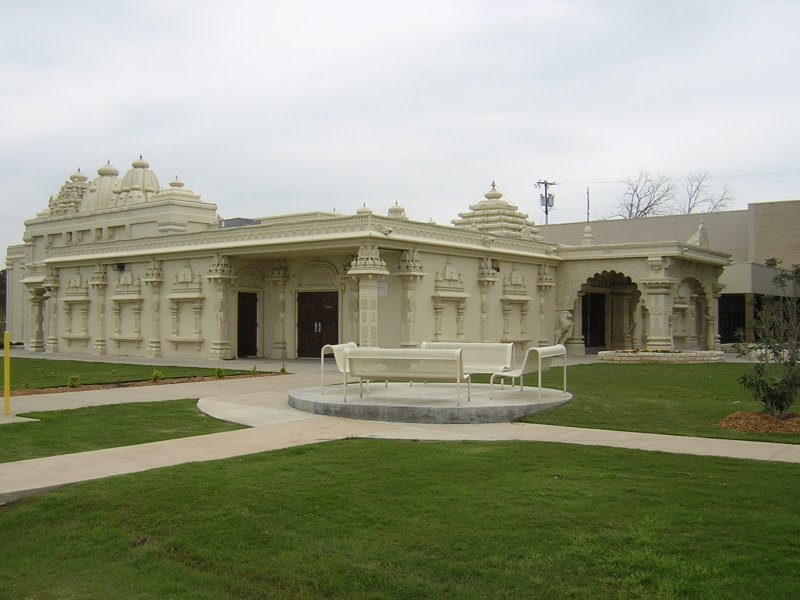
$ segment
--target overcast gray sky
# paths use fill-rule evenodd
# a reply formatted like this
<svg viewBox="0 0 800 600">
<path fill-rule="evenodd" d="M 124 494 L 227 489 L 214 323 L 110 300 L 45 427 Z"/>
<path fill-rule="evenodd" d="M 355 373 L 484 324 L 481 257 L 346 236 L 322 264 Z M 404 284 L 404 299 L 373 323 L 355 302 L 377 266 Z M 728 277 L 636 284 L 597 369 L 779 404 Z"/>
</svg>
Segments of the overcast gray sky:
<svg viewBox="0 0 800 600">
<path fill-rule="evenodd" d="M 538 1 L 262 1 L 148 0 L 86 1 L 4 0 L 0 30 L 0 154 L 0 246 L 22 242 L 23 221 L 36 215 L 76 167 L 91 177 L 109 159 L 123 175 L 140 152 L 165 186 L 176 175 L 226 218 L 333 209 L 350 214 L 363 204 L 382 214 L 397 201 L 411 218 L 447 223 L 479 199 L 494 179 L 507 199 L 541 223 L 536 180 L 559 181 L 551 223 L 585 219 L 587 185 L 591 192 L 593 218 L 607 217 L 623 190 L 617 182 L 643 168 L 680 178 L 699 169 L 711 172 L 714 185 L 730 184 L 738 209 L 750 202 L 799 198 L 800 1 Z"/>
</svg>

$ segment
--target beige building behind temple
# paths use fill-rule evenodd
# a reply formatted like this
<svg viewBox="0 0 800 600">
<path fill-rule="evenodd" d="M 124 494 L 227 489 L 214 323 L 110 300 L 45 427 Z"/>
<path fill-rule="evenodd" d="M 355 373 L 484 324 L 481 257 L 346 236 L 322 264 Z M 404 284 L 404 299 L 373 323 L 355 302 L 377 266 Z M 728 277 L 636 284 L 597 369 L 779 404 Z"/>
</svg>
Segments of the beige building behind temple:
<svg viewBox="0 0 800 600">
<path fill-rule="evenodd" d="M 558 244 L 504 198 L 494 184 L 484 198 L 457 216 L 451 227 L 413 220 L 396 204 L 381 216 L 364 207 L 352 215 L 316 212 L 220 221 L 216 208 L 176 180 L 162 188 L 148 163 L 139 158 L 123 176 L 111 165 L 100 166 L 94 179 L 75 172 L 35 217 L 25 222 L 24 244 L 8 248 L 8 321 L 13 340 L 36 352 L 224 359 L 249 356 L 287 358 L 318 356 L 322 344 L 353 341 L 366 346 L 417 347 L 422 340 L 513 341 L 520 348 L 563 341 L 574 354 L 587 348 L 718 349 L 720 279 L 730 255 L 713 248 L 703 226 L 688 232 L 668 229 L 658 236 L 633 235 L 603 243 L 600 234 L 582 230 L 569 245 Z"/>
</svg>

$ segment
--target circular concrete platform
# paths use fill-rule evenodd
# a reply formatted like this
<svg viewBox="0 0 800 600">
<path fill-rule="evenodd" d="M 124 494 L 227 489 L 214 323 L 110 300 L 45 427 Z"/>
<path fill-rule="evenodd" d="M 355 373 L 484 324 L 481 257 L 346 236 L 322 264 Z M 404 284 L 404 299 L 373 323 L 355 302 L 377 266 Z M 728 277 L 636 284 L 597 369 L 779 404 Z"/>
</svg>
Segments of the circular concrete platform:
<svg viewBox="0 0 800 600">
<path fill-rule="evenodd" d="M 510 422 L 522 416 L 546 410 L 565 403 L 572 399 L 572 395 L 559 390 L 543 388 L 539 399 L 538 388 L 512 389 L 507 384 L 503 390 L 495 384 L 494 398 L 490 398 L 489 384 L 472 384 L 471 389 L 471 399 L 467 400 L 467 386 L 462 384 L 459 401 L 456 384 L 445 384 L 371 383 L 368 392 L 365 384 L 363 397 L 359 397 L 359 384 L 349 384 L 345 401 L 342 385 L 296 389 L 289 392 L 289 404 L 296 409 L 316 414 L 365 420 L 414 423 L 459 424 Z"/>
</svg>

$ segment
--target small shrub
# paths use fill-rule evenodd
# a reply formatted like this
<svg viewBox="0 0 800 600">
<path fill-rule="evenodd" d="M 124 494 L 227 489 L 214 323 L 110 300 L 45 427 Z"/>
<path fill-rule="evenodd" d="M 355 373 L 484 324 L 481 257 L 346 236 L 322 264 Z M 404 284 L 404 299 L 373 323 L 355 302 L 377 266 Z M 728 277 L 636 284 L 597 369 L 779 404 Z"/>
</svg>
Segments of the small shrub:
<svg viewBox="0 0 800 600">
<path fill-rule="evenodd" d="M 284 363 L 281 368 L 279 372 L 281 373 L 279 374 L 287 374 L 286 364 Z"/>
<path fill-rule="evenodd" d="M 256 366 L 254 364 L 253 366 L 250 373 L 252 377 L 255 377 L 257 374 Z"/>
<path fill-rule="evenodd" d="M 161 381 L 163 378 L 162 372 L 160 370 L 156 369 L 152 372 L 151 380 L 153 383 L 157 383 Z"/>
<path fill-rule="evenodd" d="M 738 378 L 739 383 L 753 393 L 754 399 L 761 403 L 765 412 L 784 420 L 800 394 L 800 303 L 797 298 L 800 287 L 800 265 L 793 265 L 791 269 L 779 271 L 773 279 L 773 285 L 781 291 L 781 295 L 769 295 L 764 297 L 760 308 L 753 322 L 753 336 L 757 343 L 755 351 L 742 340 L 737 348 L 740 356 L 746 355 L 754 363 L 752 371 Z M 779 269 L 779 260 L 769 259 L 764 263 L 768 268 Z"/>
<path fill-rule="evenodd" d="M 216 368 L 215 371 L 215 375 L 216 379 L 224 379 L 225 377 L 225 373 L 224 369 L 220 368 Z"/>
<path fill-rule="evenodd" d="M 76 374 L 74 374 L 69 377 L 68 382 L 68 387 L 72 388 L 76 388 L 80 386 L 80 377 Z"/>
</svg>

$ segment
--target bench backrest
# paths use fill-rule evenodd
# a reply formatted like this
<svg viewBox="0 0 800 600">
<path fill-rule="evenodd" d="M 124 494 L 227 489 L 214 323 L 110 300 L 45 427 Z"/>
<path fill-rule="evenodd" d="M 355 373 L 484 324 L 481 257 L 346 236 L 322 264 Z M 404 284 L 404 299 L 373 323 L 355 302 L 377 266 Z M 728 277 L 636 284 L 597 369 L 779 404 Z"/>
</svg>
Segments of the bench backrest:
<svg viewBox="0 0 800 600">
<path fill-rule="evenodd" d="M 394 377 L 408 379 L 431 377 L 461 379 L 464 372 L 460 349 L 389 349 L 369 347 L 344 349 L 348 372 L 353 376 L 378 379 Z"/>
<path fill-rule="evenodd" d="M 562 345 L 552 345 L 554 346 L 536 347 L 531 347 L 527 349 L 521 368 L 522 373 L 533 373 L 539 371 L 539 357 L 541 357 L 541 372 L 543 373 L 550 369 L 552 358 L 556 356 L 564 356 L 566 353 L 566 347 Z"/>
<path fill-rule="evenodd" d="M 321 359 L 324 359 L 325 354 L 332 353 L 338 370 L 343 373 L 345 372 L 346 364 L 344 354 L 346 348 L 354 348 L 358 346 L 355 342 L 347 342 L 347 343 L 331 345 L 331 344 L 323 346 L 321 350 Z"/>
<path fill-rule="evenodd" d="M 461 349 L 465 373 L 479 373 L 483 372 L 490 373 L 507 370 L 513 367 L 513 343 L 455 342 L 434 342 L 424 341 L 420 344 L 422 349 Z"/>
</svg>

